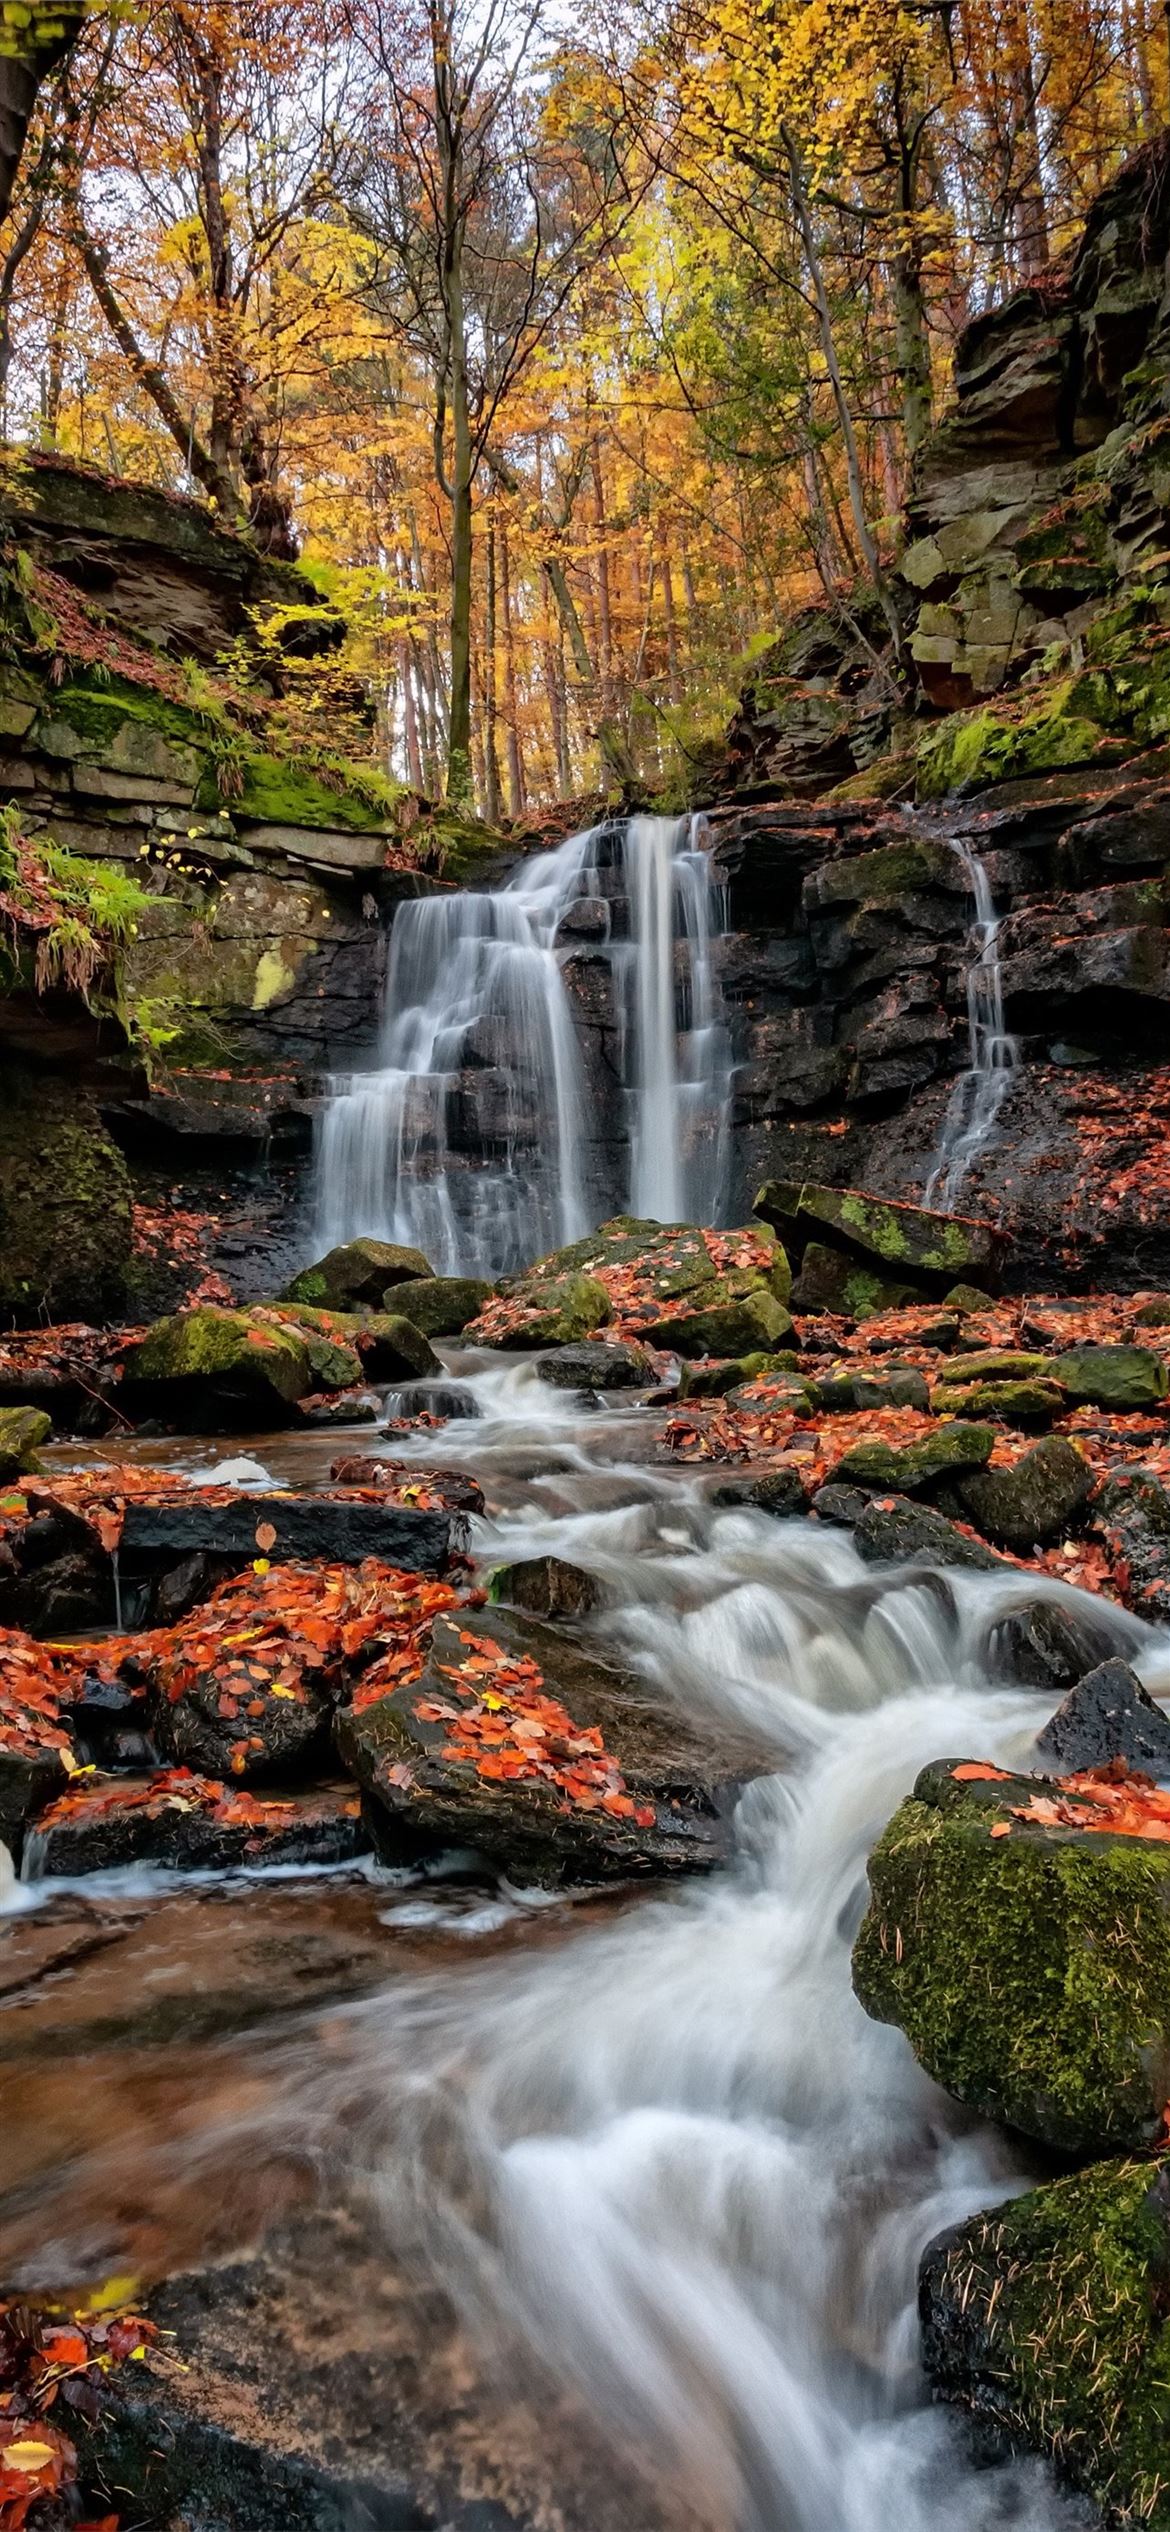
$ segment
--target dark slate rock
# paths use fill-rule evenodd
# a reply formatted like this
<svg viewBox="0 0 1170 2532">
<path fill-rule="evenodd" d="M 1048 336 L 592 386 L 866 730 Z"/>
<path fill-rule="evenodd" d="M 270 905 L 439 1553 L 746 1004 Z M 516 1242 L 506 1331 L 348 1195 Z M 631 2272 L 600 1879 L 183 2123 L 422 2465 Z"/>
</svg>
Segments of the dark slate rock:
<svg viewBox="0 0 1170 2532">
<path fill-rule="evenodd" d="M 492 1573 L 490 1586 L 492 1602 L 502 1602 L 540 1618 L 551 1619 L 583 1617 L 604 1603 L 604 1594 L 597 1578 L 570 1562 L 549 1554 L 498 1567 Z"/>
<path fill-rule="evenodd" d="M 1170 1716 L 1149 1695 L 1133 1672 L 1121 1659 L 1109 1659 L 1080 1679 L 1037 1739 L 1036 1754 L 1046 1767 L 1065 1775 L 1108 1765 L 1114 1758 L 1159 1779 L 1170 1778 Z"/>
<path fill-rule="evenodd" d="M 184 1786 L 165 1776 L 151 1798 L 152 1779 L 123 1776 L 89 1781 L 33 1827 L 26 1842 L 23 1869 L 25 1879 L 73 1876 L 146 1862 L 176 1871 L 226 1870 L 245 1866 L 344 1863 L 369 1849 L 371 1842 L 353 1786 L 329 1787 L 290 1796 L 253 1797 L 243 1806 L 218 1784 L 195 1776 Z M 233 1809 L 245 1811 L 244 1818 L 232 1818 Z"/>
<path fill-rule="evenodd" d="M 257 1553 L 257 1528 L 272 1528 L 276 1539 L 262 1551 L 273 1561 L 313 1561 L 354 1564 L 369 1556 L 409 1571 L 437 1574 L 444 1570 L 452 1546 L 447 1514 L 322 1495 L 294 1495 L 241 1492 L 230 1502 L 208 1501 L 194 1488 L 189 1495 L 176 1495 L 156 1503 L 132 1497 L 127 1500 L 121 1552 L 131 1562 L 140 1555 L 179 1559 L 199 1552 L 248 1563 Z"/>
<path fill-rule="evenodd" d="M 1129 1582 L 1126 1596 L 1130 1606 L 1151 1621 L 1161 1623 L 1170 1617 L 1170 1493 L 1155 1476 L 1142 1468 L 1128 1468 L 1108 1477 L 1100 1489 L 1094 1504 L 1094 1526 L 1102 1532 L 1109 1547 L 1128 1569 Z"/>
<path fill-rule="evenodd" d="M 1073 1444 L 1060 1436 L 1050 1436 L 1038 1443 L 1010 1469 L 985 1470 L 959 1479 L 956 1490 L 963 1512 L 986 1537 L 1018 1553 L 1063 1537 L 1082 1513 L 1093 1484 L 1092 1470 Z"/>
<path fill-rule="evenodd" d="M 1014 1682 L 1051 1692 L 1069 1687 L 1116 1654 L 1126 1622 L 1103 1611 L 1099 1614 L 1070 1608 L 1054 1600 L 1038 1600 L 1026 1608 L 1012 1610 L 992 1623 L 987 1638 L 988 1667 Z"/>
<path fill-rule="evenodd" d="M 858 1552 L 867 1563 L 921 1562 L 944 1567 L 982 1571 L 1003 1571 L 1003 1561 L 981 1542 L 968 1537 L 938 1511 L 905 1497 L 871 1498 L 858 1489 L 832 1484 L 823 1487 L 813 1501 L 819 1516 L 851 1529 Z"/>
<path fill-rule="evenodd" d="M 799 1517 L 808 1510 L 808 1500 L 800 1477 L 796 1469 L 778 1468 L 758 1477 L 733 1480 L 721 1484 L 712 1492 L 711 1501 L 718 1508 L 747 1507 L 757 1509 L 778 1520 Z"/>
<path fill-rule="evenodd" d="M 656 1373 L 646 1349 L 636 1344 L 600 1339 L 580 1345 L 562 1347 L 542 1355 L 534 1367 L 539 1378 L 550 1385 L 563 1390 L 591 1389 L 611 1390 L 646 1387 L 652 1383 Z"/>
</svg>

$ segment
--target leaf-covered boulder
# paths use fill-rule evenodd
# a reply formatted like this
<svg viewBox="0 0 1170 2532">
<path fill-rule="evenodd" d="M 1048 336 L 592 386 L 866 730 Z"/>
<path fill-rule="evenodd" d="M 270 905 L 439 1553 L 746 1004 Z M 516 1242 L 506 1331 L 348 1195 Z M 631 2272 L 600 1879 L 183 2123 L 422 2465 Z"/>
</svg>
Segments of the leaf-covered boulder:
<svg viewBox="0 0 1170 2532">
<path fill-rule="evenodd" d="M 1170 2090 L 1170 1803 L 1150 1811 L 1148 1797 L 1084 1778 L 1016 1777 L 981 1762 L 939 1762 L 925 1769 L 875 1847 L 868 1866 L 872 1898 L 852 1953 L 854 1988 L 867 2013 L 901 2028 L 924 2069 L 959 2101 L 1063 2153 L 1096 2156 L 1146 2147 L 1159 2135 Z"/>
<path fill-rule="evenodd" d="M 517 1314 L 499 1334 L 480 1330 L 478 1321 L 468 1330 L 470 1341 L 490 1343 L 513 1350 L 559 1348 L 579 1343 L 612 1317 L 610 1298 L 604 1284 L 595 1276 L 582 1271 L 571 1271 L 561 1276 L 522 1284 L 509 1294 Z"/>
<path fill-rule="evenodd" d="M 1127 1576 L 1126 1597 L 1130 1606 L 1153 1623 L 1165 1624 L 1170 1615 L 1170 1492 L 1150 1470 L 1130 1467 L 1114 1471 L 1099 1488 L 1093 1503 L 1093 1523 L 1104 1539 L 1116 1565 Z"/>
<path fill-rule="evenodd" d="M 363 1306 L 378 1309 L 388 1288 L 408 1282 L 433 1279 L 431 1265 L 420 1250 L 367 1237 L 361 1237 L 333 1248 L 322 1258 L 298 1273 L 285 1288 L 281 1299 L 327 1309 L 352 1310 Z"/>
<path fill-rule="evenodd" d="M 223 1870 L 266 1865 L 333 1864 L 348 1861 L 370 1846 L 362 1821 L 360 1798 L 351 1786 L 256 1796 L 180 1767 L 144 1776 L 89 1777 L 59 1797 L 40 1814 L 26 1842 L 23 1870 L 27 1879 L 70 1876 L 145 1863 L 179 1871 Z"/>
<path fill-rule="evenodd" d="M 931 2242 L 921 2262 L 919 2293 L 923 2362 L 933 2390 L 998 2439 L 1045 2454 L 1070 2483 L 1088 2493 L 1107 2524 L 1170 2532 L 1170 2169 L 1144 2160 L 1103 2162 L 963 2221 Z"/>
<path fill-rule="evenodd" d="M 960 1507 L 982 1534 L 997 1544 L 1020 1554 L 1060 1537 L 1080 1518 L 1092 1489 L 1093 1473 L 1087 1461 L 1074 1443 L 1060 1435 L 1045 1437 L 1011 1466 L 963 1476 L 956 1487 Z"/>
<path fill-rule="evenodd" d="M 922 1440 L 899 1445 L 876 1440 L 859 1442 L 844 1454 L 834 1470 L 835 1482 L 877 1493 L 918 1494 L 962 1474 L 982 1469 L 991 1456 L 996 1438 L 993 1428 L 962 1421 L 940 1425 Z"/>
<path fill-rule="evenodd" d="M 1004 1250 L 1003 1236 L 987 1223 L 881 1198 L 859 1189 L 831 1187 L 814 1182 L 770 1181 L 758 1190 L 753 1210 L 787 1240 L 804 1248 L 813 1238 L 876 1261 L 885 1272 L 941 1292 L 964 1280 L 990 1282 L 997 1276 Z"/>
<path fill-rule="evenodd" d="M 794 1329 L 790 1314 L 764 1284 L 748 1284 L 745 1290 L 736 1274 L 729 1274 L 698 1287 L 683 1310 L 649 1324 L 644 1331 L 650 1343 L 689 1358 L 745 1356 L 757 1351 L 769 1353 L 790 1344 Z"/>
<path fill-rule="evenodd" d="M 124 1357 L 122 1394 L 132 1414 L 158 1413 L 183 1430 L 273 1428 L 291 1421 L 297 1401 L 313 1389 L 314 1378 L 304 1337 L 294 1327 L 277 1324 L 269 1314 L 201 1306 L 155 1323 Z"/>
<path fill-rule="evenodd" d="M 578 1640 L 569 1621 L 546 1622 L 495 1608 L 435 1622 L 423 1676 L 405 1680 L 375 1664 L 335 1726 L 340 1755 L 370 1796 L 378 1847 L 388 1861 L 400 1861 L 424 1847 L 472 1847 L 515 1877 L 542 1883 L 602 1881 L 710 1868 L 724 1856 L 731 1788 L 767 1764 L 765 1756 L 716 1744 L 655 1703 L 644 1683 L 604 1662 Z"/>
<path fill-rule="evenodd" d="M 550 1386 L 568 1391 L 640 1389 L 652 1385 L 656 1376 L 653 1358 L 645 1346 L 599 1337 L 586 1343 L 545 1351 L 536 1367 L 537 1377 Z"/>
</svg>

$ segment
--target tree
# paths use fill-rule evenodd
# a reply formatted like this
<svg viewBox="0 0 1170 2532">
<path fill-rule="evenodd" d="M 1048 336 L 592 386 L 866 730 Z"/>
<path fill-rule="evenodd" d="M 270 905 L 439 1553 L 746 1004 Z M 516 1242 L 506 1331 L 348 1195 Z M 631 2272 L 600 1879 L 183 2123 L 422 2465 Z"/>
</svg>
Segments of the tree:
<svg viewBox="0 0 1170 2532">
<path fill-rule="evenodd" d="M 68 56 L 80 38 L 88 0 L 0 0 L 0 221 L 7 217 L 39 89 L 48 77 Z"/>
</svg>

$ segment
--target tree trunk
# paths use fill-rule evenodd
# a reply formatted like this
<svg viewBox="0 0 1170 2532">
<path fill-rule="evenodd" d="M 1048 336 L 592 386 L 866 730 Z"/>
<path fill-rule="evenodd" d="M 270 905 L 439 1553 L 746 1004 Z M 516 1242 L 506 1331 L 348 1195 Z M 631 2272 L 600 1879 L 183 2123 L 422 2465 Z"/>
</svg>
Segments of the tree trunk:
<svg viewBox="0 0 1170 2532">
<path fill-rule="evenodd" d="M 501 802 L 497 740 L 497 575 L 496 530 L 493 522 L 488 531 L 483 686 L 484 690 L 483 745 L 485 770 L 484 791 L 485 815 L 489 824 L 499 826 Z"/>
<path fill-rule="evenodd" d="M 79 40 L 88 0 L 25 0 L 22 24 L 14 23 L 19 13 L 5 9 L 0 17 L 0 221 L 7 217 L 39 87 L 50 72 L 65 60 Z"/>
<path fill-rule="evenodd" d="M 518 723 L 518 702 L 514 631 L 511 598 L 510 560 L 507 528 L 503 527 L 500 539 L 500 596 L 503 616 L 504 668 L 505 744 L 508 779 L 509 815 L 516 820 L 522 817 L 525 805 L 525 786 L 523 760 Z"/>
</svg>

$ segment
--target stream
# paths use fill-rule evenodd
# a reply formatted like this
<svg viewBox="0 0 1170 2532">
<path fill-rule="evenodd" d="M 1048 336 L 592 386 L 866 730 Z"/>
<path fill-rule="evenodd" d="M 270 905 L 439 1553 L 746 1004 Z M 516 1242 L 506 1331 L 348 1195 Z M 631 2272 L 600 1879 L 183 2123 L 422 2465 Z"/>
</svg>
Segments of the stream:
<svg viewBox="0 0 1170 2532">
<path fill-rule="evenodd" d="M 596 1572 L 608 1589 L 603 1637 L 689 1712 L 747 1726 L 775 1749 L 775 1769 L 739 1799 L 731 1866 L 683 1889 L 598 1902 L 371 1871 L 269 1883 L 266 1912 L 362 1921 L 367 1991 L 248 2030 L 246 2052 L 223 2087 L 214 2021 L 186 2029 L 170 2094 L 122 2085 L 109 2136 L 56 2112 L 43 2138 L 44 2089 L 16 2078 L 16 2193 L 0 2205 L 0 2242 L 20 2244 L 24 2275 L 64 2274 L 123 2250 L 120 2227 L 150 2209 L 157 2266 L 189 2257 L 232 2173 L 254 2223 L 265 2169 L 297 2162 L 325 2192 L 358 2189 L 384 2256 L 441 2288 L 470 2338 L 508 2377 L 579 2405 L 606 2445 L 678 2495 L 662 2520 L 737 2532 L 1069 2532 L 1089 2519 L 1031 2462 L 974 2467 L 957 2423 L 926 2405 L 917 2363 L 914 2278 L 922 2246 L 943 2226 L 1026 2185 L 1037 2164 L 947 2101 L 917 2068 L 900 2033 L 869 2022 L 850 1994 L 849 1947 L 864 1905 L 866 1852 L 922 1763 L 945 1754 L 1022 1760 L 1048 1709 L 1044 1697 L 997 1681 L 988 1635 L 1006 1600 L 1079 1596 L 1047 1581 L 864 1566 L 844 1533 L 713 1505 L 711 1473 L 651 1465 L 658 1411 L 606 1403 L 592 1410 L 539 1380 L 530 1362 L 443 1348 L 477 1413 L 411 1439 L 411 1455 L 474 1470 L 489 1502 L 473 1543 L 484 1563 L 552 1551 Z M 127 1454 L 206 1473 L 323 1483 L 335 1434 L 239 1444 L 139 1442 Z M 1170 1649 L 1120 1612 L 1119 1636 L 1151 1685 L 1170 1686 Z M 10 1893 L 46 1929 L 77 1894 Z M 140 1873 L 121 1904 L 178 1906 Z"/>
</svg>

